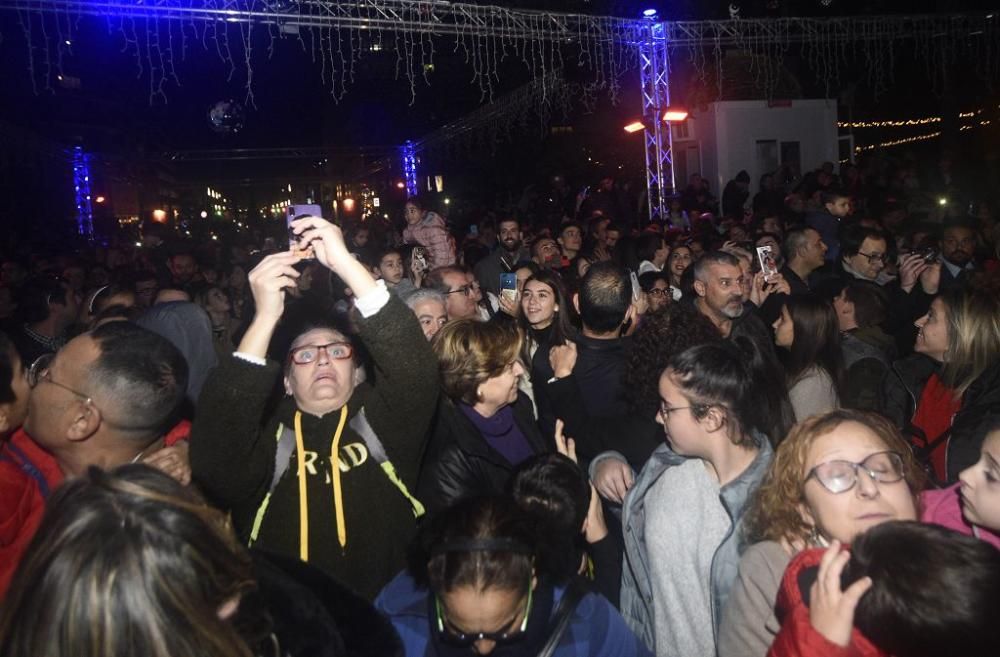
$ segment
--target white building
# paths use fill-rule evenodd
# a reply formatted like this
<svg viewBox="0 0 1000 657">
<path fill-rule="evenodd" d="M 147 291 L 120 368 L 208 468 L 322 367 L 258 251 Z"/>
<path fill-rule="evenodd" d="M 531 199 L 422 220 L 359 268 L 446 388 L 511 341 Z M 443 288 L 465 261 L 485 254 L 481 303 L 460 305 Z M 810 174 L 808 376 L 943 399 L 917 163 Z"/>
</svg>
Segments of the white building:
<svg viewBox="0 0 1000 657">
<path fill-rule="evenodd" d="M 746 170 L 750 176 L 750 194 L 757 193 L 759 179 L 763 174 L 776 172 L 787 163 L 792 169 L 796 178 L 828 161 L 836 163 L 851 156 L 850 137 L 838 138 L 836 99 L 769 101 L 761 100 L 725 101 L 711 103 L 706 111 L 693 111 L 685 122 L 672 125 L 675 182 L 679 192 L 685 187 L 690 175 L 698 172 L 709 181 L 711 192 L 719 198 L 726 184 L 741 170 Z"/>
</svg>

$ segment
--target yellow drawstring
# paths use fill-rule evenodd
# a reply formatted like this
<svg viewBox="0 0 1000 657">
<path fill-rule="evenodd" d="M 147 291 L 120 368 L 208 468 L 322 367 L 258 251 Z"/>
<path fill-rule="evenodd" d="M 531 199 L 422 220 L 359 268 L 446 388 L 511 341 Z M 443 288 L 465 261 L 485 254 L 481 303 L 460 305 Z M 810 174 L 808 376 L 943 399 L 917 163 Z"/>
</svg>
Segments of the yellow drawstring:
<svg viewBox="0 0 1000 657">
<path fill-rule="evenodd" d="M 297 411 L 294 419 L 299 482 L 300 512 L 300 557 L 302 561 L 308 561 L 309 548 L 308 543 L 308 505 L 304 442 L 301 424 L 301 411 Z M 338 426 L 331 443 L 330 460 L 338 540 L 343 551 L 347 541 L 338 453 L 340 440 L 345 426 L 348 412 L 346 404 L 341 410 L 341 415 Z"/>
</svg>

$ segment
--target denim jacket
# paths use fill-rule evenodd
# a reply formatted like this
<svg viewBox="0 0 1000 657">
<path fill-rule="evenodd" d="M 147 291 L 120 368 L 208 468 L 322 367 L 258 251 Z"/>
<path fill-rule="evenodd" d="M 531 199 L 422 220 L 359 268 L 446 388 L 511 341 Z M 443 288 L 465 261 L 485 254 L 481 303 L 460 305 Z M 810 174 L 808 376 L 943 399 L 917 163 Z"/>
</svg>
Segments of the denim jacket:
<svg viewBox="0 0 1000 657">
<path fill-rule="evenodd" d="M 626 497 L 623 512 L 623 523 L 625 550 L 621 598 L 621 612 L 627 623 L 641 640 L 655 652 L 654 612 L 649 567 L 650 558 L 645 541 L 646 494 L 667 470 L 684 462 L 689 458 L 676 454 L 664 443 L 653 453 Z M 711 570 L 712 617 L 716 639 L 723 608 L 731 586 L 736 577 L 741 554 L 745 546 L 742 541 L 741 520 L 748 500 L 763 478 L 773 456 L 773 451 L 767 438 L 757 434 L 757 441 L 760 446 L 758 455 L 741 475 L 721 488 L 720 500 L 731 520 L 731 526 L 726 536 L 713 555 Z"/>
</svg>

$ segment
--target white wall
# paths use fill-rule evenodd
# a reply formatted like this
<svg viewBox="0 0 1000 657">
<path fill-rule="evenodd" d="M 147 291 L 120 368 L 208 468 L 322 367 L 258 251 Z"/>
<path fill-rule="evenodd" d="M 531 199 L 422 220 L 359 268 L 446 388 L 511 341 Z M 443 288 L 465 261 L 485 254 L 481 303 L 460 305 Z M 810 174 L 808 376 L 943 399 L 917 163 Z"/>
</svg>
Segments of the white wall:
<svg viewBox="0 0 1000 657">
<path fill-rule="evenodd" d="M 748 100 L 715 103 L 715 122 L 719 157 L 716 178 L 719 191 L 742 169 L 750 173 L 750 193 L 756 193 L 760 176 L 769 172 L 760 170 L 757 163 L 757 141 L 772 140 L 779 142 L 798 141 L 802 173 L 815 169 L 827 161 L 837 163 L 837 102 L 833 100 L 793 100 L 790 107 L 768 107 L 765 101 Z"/>
<path fill-rule="evenodd" d="M 697 114 L 699 132 L 697 136 L 703 150 L 702 156 L 705 170 L 701 173 L 709 179 L 713 194 L 720 197 L 726 183 L 741 170 L 746 170 L 751 177 L 750 194 L 757 193 L 760 176 L 768 171 L 759 170 L 757 162 L 757 140 L 774 140 L 778 142 L 780 155 L 780 142 L 799 142 L 802 174 L 819 167 L 824 161 L 838 162 L 837 104 L 835 100 L 795 100 L 787 107 L 768 107 L 767 101 L 728 101 L 713 103 L 708 111 Z"/>
</svg>

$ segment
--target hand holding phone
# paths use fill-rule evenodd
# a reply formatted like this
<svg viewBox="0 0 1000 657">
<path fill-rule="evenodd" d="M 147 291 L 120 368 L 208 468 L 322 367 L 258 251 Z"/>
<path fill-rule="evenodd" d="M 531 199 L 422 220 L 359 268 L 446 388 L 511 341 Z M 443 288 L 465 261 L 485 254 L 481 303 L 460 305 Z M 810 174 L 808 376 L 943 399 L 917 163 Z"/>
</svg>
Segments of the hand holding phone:
<svg viewBox="0 0 1000 657">
<path fill-rule="evenodd" d="M 322 217 L 321 208 L 317 205 L 293 205 L 288 208 L 286 220 L 289 242 L 289 251 L 303 259 L 315 259 L 314 249 L 311 245 L 301 246 L 299 237 L 295 235 L 292 229 L 291 223 L 296 220 L 311 216 Z"/>
</svg>

